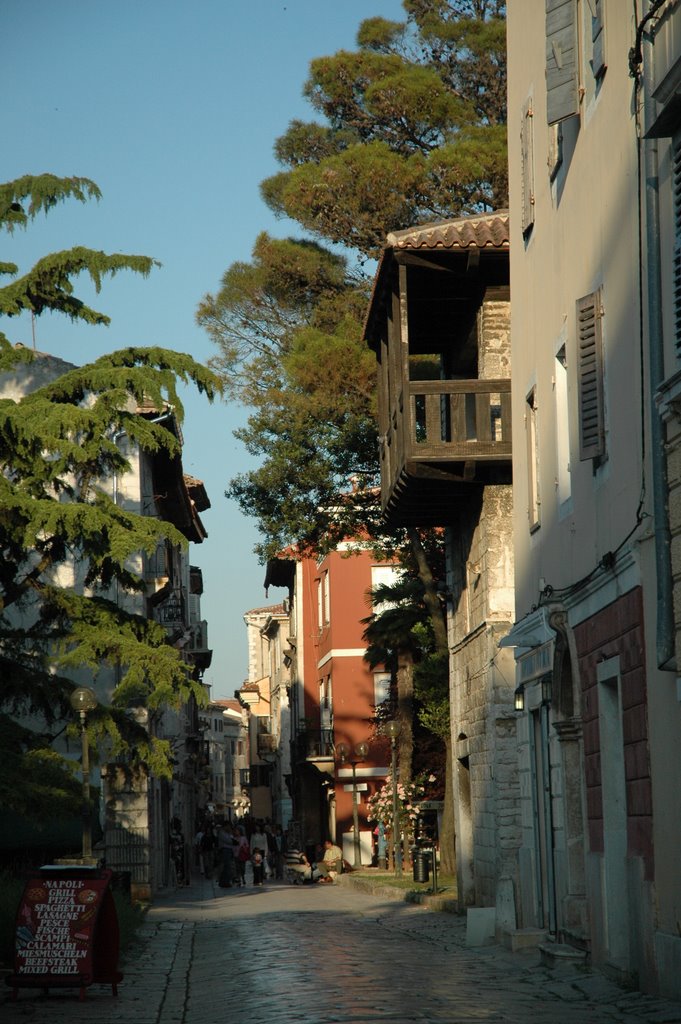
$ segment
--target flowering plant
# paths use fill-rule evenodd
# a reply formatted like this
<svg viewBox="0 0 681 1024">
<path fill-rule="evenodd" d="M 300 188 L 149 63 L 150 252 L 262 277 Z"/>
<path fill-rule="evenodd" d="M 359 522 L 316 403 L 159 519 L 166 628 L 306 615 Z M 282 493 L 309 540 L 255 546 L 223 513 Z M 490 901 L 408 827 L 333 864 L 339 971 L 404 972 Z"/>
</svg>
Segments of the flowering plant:
<svg viewBox="0 0 681 1024">
<path fill-rule="evenodd" d="M 397 781 L 398 828 L 400 834 L 410 840 L 413 836 L 414 829 L 418 814 L 418 801 L 423 798 L 424 786 L 419 778 L 408 784 Z M 393 830 L 393 789 L 392 772 L 390 771 L 383 786 L 367 800 L 369 821 L 383 822 L 387 834 L 391 835 Z"/>
</svg>

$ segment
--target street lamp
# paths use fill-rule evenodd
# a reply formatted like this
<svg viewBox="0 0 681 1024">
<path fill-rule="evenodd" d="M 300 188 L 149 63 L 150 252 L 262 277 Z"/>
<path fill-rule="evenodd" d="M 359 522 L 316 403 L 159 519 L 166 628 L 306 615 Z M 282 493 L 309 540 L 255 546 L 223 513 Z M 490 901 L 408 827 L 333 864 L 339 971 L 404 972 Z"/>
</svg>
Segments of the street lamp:
<svg viewBox="0 0 681 1024">
<path fill-rule="evenodd" d="M 402 877 L 402 863 L 401 832 L 399 824 L 399 808 L 397 774 L 397 740 L 400 734 L 401 728 L 400 721 L 392 720 L 385 724 L 385 733 L 390 737 L 391 745 L 392 767 L 393 827 L 394 874 L 398 877 Z"/>
<path fill-rule="evenodd" d="M 71 708 L 79 714 L 81 727 L 82 753 L 82 792 L 83 796 L 82 819 L 82 859 L 84 863 L 92 860 L 91 811 L 90 804 L 89 763 L 89 748 L 86 727 L 86 721 L 87 713 L 95 709 L 98 703 L 96 696 L 93 690 L 87 687 L 77 687 L 70 695 Z"/>
<path fill-rule="evenodd" d="M 350 763 L 352 770 L 353 827 L 353 835 L 354 867 L 358 869 L 361 865 L 361 855 L 358 810 L 358 798 L 356 768 L 357 763 L 365 760 L 368 754 L 369 747 L 366 742 L 357 743 L 352 752 L 346 743 L 339 743 L 336 748 L 337 759 L 341 764 Z"/>
</svg>

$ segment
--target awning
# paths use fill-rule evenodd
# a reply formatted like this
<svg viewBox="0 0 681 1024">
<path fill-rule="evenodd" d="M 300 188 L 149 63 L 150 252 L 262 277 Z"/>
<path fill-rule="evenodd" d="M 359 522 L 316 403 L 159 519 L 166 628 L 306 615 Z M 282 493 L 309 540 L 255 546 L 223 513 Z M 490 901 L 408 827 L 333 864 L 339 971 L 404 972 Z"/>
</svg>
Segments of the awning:
<svg viewBox="0 0 681 1024">
<path fill-rule="evenodd" d="M 540 608 L 514 624 L 509 633 L 502 638 L 497 645 L 501 648 L 520 648 L 529 649 L 536 648 L 556 639 L 556 631 L 549 625 L 547 608 Z"/>
</svg>

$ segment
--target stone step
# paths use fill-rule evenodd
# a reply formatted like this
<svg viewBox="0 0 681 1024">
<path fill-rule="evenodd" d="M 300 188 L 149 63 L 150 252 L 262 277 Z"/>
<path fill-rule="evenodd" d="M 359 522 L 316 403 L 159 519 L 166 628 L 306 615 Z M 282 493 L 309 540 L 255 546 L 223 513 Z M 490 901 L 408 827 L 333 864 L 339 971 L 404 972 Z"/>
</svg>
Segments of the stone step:
<svg viewBox="0 0 681 1024">
<path fill-rule="evenodd" d="M 547 942 L 539 945 L 542 963 L 547 966 L 554 966 L 559 963 L 572 962 L 578 963 L 587 961 L 587 952 L 570 945 L 562 943 L 553 943 Z"/>
<path fill-rule="evenodd" d="M 499 943 L 506 948 L 513 952 L 517 952 L 526 949 L 535 948 L 546 942 L 548 935 L 546 929 L 533 928 L 529 927 L 518 929 L 499 929 L 497 934 Z"/>
</svg>

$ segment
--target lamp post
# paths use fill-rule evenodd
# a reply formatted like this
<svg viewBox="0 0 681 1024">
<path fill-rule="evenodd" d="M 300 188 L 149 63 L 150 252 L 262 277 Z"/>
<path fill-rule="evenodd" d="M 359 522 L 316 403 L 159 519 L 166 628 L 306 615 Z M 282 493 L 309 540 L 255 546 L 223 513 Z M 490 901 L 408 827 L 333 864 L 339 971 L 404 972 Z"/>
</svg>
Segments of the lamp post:
<svg viewBox="0 0 681 1024">
<path fill-rule="evenodd" d="M 352 752 L 346 743 L 340 743 L 336 748 L 337 759 L 341 764 L 350 763 L 352 770 L 353 829 L 353 866 L 358 869 L 361 865 L 361 854 L 358 809 L 358 798 L 356 768 L 356 764 L 366 759 L 369 749 L 367 742 L 361 742 L 356 744 Z"/>
<path fill-rule="evenodd" d="M 394 868 L 396 877 L 402 877 L 402 862 L 401 831 L 399 825 L 399 808 L 397 774 L 397 742 L 401 729 L 400 721 L 392 720 L 386 723 L 385 732 L 390 737 L 391 745 L 392 795 L 393 799 L 393 836 Z"/>
<path fill-rule="evenodd" d="M 78 687 L 71 692 L 70 699 L 71 707 L 79 714 L 81 729 L 82 753 L 82 792 L 83 796 L 82 819 L 82 861 L 86 863 L 92 860 L 92 846 L 91 821 L 89 771 L 89 748 L 86 727 L 86 718 L 88 713 L 96 708 L 98 703 L 94 691 L 87 687 Z"/>
</svg>

